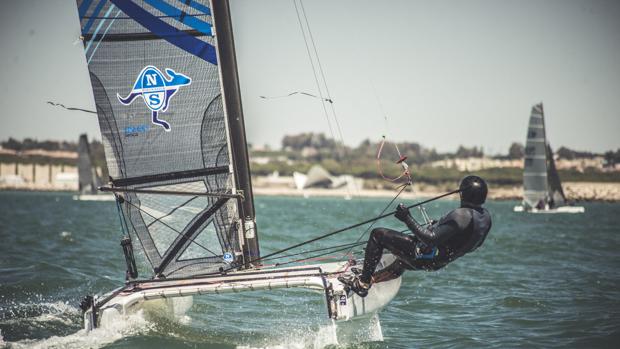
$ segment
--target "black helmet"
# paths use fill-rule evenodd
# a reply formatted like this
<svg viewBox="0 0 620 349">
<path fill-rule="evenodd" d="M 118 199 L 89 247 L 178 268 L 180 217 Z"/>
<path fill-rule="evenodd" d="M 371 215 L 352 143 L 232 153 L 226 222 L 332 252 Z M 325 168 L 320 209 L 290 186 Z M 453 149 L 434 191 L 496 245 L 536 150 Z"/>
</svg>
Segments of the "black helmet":
<svg viewBox="0 0 620 349">
<path fill-rule="evenodd" d="M 462 179 L 459 187 L 461 199 L 462 203 L 466 203 L 471 204 L 478 206 L 484 203 L 488 192 L 488 188 L 486 182 L 480 177 L 471 175 Z"/>
</svg>

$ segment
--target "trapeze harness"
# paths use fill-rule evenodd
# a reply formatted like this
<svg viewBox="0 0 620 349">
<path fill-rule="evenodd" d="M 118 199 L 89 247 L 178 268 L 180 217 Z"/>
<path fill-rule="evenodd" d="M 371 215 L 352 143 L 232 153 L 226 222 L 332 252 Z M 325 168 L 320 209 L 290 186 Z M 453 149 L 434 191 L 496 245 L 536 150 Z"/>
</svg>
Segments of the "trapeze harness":
<svg viewBox="0 0 620 349">
<path fill-rule="evenodd" d="M 489 212 L 484 208 L 465 205 L 452 211 L 428 228 L 422 226 L 410 216 L 405 223 L 414 235 L 410 235 L 385 228 L 376 228 L 372 232 L 366 248 L 363 272 L 359 279 L 365 283 L 370 283 L 372 275 L 382 255 L 384 247 L 397 257 L 397 261 L 388 267 L 391 273 L 401 275 L 405 269 L 414 270 L 436 270 L 442 268 L 456 259 L 478 248 L 484 241 L 491 227 L 491 220 Z"/>
</svg>

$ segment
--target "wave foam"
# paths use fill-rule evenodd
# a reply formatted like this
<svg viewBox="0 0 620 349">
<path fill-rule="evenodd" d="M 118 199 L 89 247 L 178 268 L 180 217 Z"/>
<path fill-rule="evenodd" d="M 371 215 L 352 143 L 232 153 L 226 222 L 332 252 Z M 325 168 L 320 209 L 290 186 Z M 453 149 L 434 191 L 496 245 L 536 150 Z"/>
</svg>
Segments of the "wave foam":
<svg viewBox="0 0 620 349">
<path fill-rule="evenodd" d="M 141 311 L 135 314 L 123 317 L 105 328 L 98 328 L 89 332 L 83 329 L 75 333 L 65 336 L 53 336 L 49 338 L 38 340 L 27 339 L 14 342 L 6 342 L 8 348 L 17 348 L 15 349 L 28 348 L 40 349 L 49 348 L 75 349 L 82 348 L 99 348 L 119 340 L 125 337 L 133 336 L 147 332 L 152 328 L 152 324 L 145 319 Z"/>
</svg>

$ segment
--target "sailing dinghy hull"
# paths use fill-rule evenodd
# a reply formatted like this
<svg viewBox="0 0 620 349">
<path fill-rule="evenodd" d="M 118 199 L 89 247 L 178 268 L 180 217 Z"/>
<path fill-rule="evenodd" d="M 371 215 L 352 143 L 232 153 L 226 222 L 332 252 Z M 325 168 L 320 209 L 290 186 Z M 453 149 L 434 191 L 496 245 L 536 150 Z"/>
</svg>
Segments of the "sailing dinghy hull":
<svg viewBox="0 0 620 349">
<path fill-rule="evenodd" d="M 140 310 L 152 308 L 148 303 L 156 303 L 157 307 L 166 306 L 170 309 L 166 313 L 182 316 L 192 302 L 187 300 L 196 295 L 209 295 L 292 288 L 303 288 L 319 292 L 326 302 L 327 314 L 330 319 L 342 321 L 363 317 L 370 317 L 376 314 L 396 296 L 401 286 L 401 277 L 374 284 L 367 296 L 363 298 L 351 292 L 347 293 L 337 277 L 351 275 L 350 262 L 334 262 L 322 264 L 285 268 L 254 269 L 229 273 L 225 275 L 216 275 L 179 280 L 169 279 L 130 282 L 125 286 L 96 299 L 94 306 L 84 312 L 84 325 L 87 332 L 97 327 L 106 327 L 124 316 L 133 314 Z M 391 255 L 384 255 L 378 269 L 385 267 L 396 259 Z"/>
<path fill-rule="evenodd" d="M 78 201 L 115 201 L 116 199 L 113 195 L 107 194 L 82 194 L 78 195 L 73 195 L 73 200 Z"/>
<path fill-rule="evenodd" d="M 540 213 L 542 214 L 563 213 L 584 213 L 586 209 L 582 206 L 562 206 L 551 209 L 541 209 L 531 208 L 527 209 L 523 206 L 519 205 L 513 208 L 514 213 L 515 212 Z"/>
</svg>

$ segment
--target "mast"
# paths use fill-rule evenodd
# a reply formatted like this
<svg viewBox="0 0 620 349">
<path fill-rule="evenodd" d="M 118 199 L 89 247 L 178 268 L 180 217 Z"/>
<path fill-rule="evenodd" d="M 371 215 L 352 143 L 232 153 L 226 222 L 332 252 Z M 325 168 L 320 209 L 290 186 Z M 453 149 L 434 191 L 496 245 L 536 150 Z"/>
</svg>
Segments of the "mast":
<svg viewBox="0 0 620 349">
<path fill-rule="evenodd" d="M 230 10 L 228 0 L 212 0 L 212 7 L 220 69 L 222 76 L 222 86 L 224 102 L 231 140 L 232 160 L 236 171 L 235 182 L 237 190 L 242 192 L 244 199 L 238 202 L 239 210 L 242 222 L 240 228 L 243 233 L 244 241 L 243 252 L 247 267 L 249 261 L 260 257 L 258 238 L 256 230 L 254 205 L 244 121 L 238 75 Z"/>
</svg>

